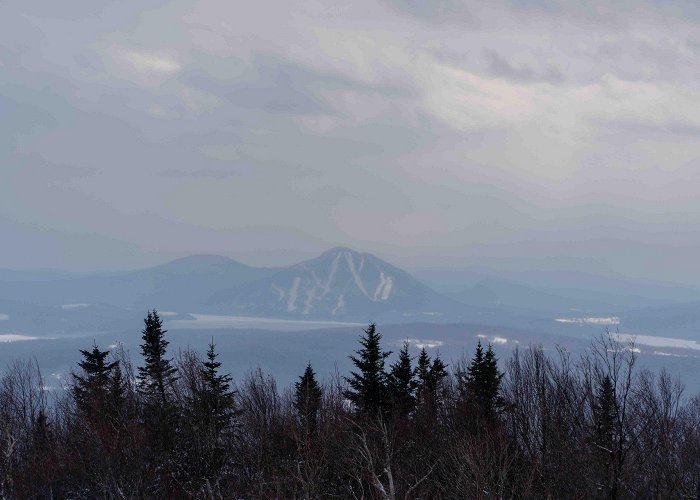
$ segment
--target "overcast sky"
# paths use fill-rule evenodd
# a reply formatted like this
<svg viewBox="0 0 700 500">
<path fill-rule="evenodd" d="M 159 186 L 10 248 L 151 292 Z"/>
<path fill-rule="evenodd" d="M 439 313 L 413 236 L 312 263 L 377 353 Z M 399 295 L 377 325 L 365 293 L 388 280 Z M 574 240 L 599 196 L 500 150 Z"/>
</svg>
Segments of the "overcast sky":
<svg viewBox="0 0 700 500">
<path fill-rule="evenodd" d="M 699 1 L 572 1 L 522 0 L 463 3 L 455 0 L 321 1 L 151 1 L 128 2 L 11 0 L 0 3 L 0 268 L 118 269 L 144 266 L 191 253 L 221 253 L 251 264 L 287 264 L 337 245 L 369 251 L 408 268 L 485 266 L 510 270 L 569 269 L 689 283 L 700 281 L 700 5 Z"/>
</svg>

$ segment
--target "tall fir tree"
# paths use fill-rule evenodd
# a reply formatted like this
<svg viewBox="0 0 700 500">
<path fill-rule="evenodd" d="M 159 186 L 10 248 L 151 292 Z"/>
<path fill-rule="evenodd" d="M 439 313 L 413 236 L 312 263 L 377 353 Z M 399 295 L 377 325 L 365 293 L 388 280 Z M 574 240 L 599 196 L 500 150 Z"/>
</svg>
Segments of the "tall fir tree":
<svg viewBox="0 0 700 500">
<path fill-rule="evenodd" d="M 388 394 L 390 399 L 391 411 L 396 417 L 406 417 L 414 410 L 416 401 L 415 394 L 417 383 L 412 365 L 412 360 L 409 351 L 409 341 L 404 341 L 403 345 L 396 362 L 391 365 L 387 382 Z"/>
<path fill-rule="evenodd" d="M 199 403 L 212 421 L 216 434 L 220 433 L 229 427 L 235 414 L 234 403 L 234 393 L 231 389 L 232 377 L 227 373 L 222 375 L 219 371 L 221 364 L 217 359 L 218 355 L 215 349 L 215 345 L 212 340 L 208 346 L 207 355 L 207 360 L 203 362 L 201 371 L 203 384 L 200 393 L 198 395 Z"/>
<path fill-rule="evenodd" d="M 143 396 L 143 414 L 145 427 L 148 437 L 149 446 L 154 453 L 153 464 L 155 466 L 171 454 L 177 441 L 177 430 L 180 413 L 175 401 L 174 386 L 177 376 L 177 369 L 173 364 L 172 359 L 168 359 L 166 350 L 169 343 L 164 337 L 165 331 L 162 326 L 162 322 L 155 310 L 149 311 L 144 321 L 145 326 L 142 332 L 143 343 L 141 349 L 145 364 L 138 367 L 137 383 L 138 391 Z"/>
<path fill-rule="evenodd" d="M 441 402 L 440 393 L 440 388 L 442 381 L 447 375 L 446 367 L 438 353 L 432 361 L 424 347 L 419 354 L 416 371 L 417 381 L 417 388 L 416 390 L 418 406 L 425 415 L 434 415 L 438 408 Z"/>
<path fill-rule="evenodd" d="M 309 361 L 304 373 L 295 384 L 294 405 L 302 428 L 307 436 L 315 433 L 317 428 L 317 421 L 322 395 L 322 390 L 316 379 L 312 366 Z"/>
<path fill-rule="evenodd" d="M 482 380 L 482 375 L 484 363 L 484 351 L 480 340 L 478 340 L 476 349 L 470 365 L 467 369 L 466 378 L 467 387 L 473 397 L 476 398 L 476 395 L 479 391 L 479 385 Z"/>
<path fill-rule="evenodd" d="M 225 464 L 234 425 L 234 418 L 239 414 L 235 409 L 235 392 L 231 389 L 232 377 L 227 373 L 220 373 L 221 363 L 217 360 L 218 356 L 213 340 L 209 343 L 205 361 L 200 361 L 193 357 L 188 359 L 196 362 L 191 390 L 191 397 L 187 399 L 187 404 L 183 409 L 179 442 L 180 452 L 188 459 L 191 477 L 196 478 L 195 482 L 202 481 L 206 482 L 219 477 Z"/>
<path fill-rule="evenodd" d="M 83 360 L 78 363 L 83 373 L 72 375 L 73 379 L 72 394 L 79 412 L 90 418 L 98 418 L 107 416 L 111 411 L 111 395 L 112 391 L 111 380 L 114 371 L 118 366 L 118 361 L 108 362 L 109 351 L 101 351 L 94 343 L 92 350 L 80 350 Z"/>
<path fill-rule="evenodd" d="M 146 399 L 147 405 L 165 407 L 169 405 L 174 382 L 177 378 L 177 369 L 173 364 L 173 360 L 166 357 L 166 350 L 169 343 L 163 335 L 168 332 L 162 328 L 162 321 L 155 310 L 149 311 L 144 321 L 145 326 L 142 332 L 143 343 L 141 347 L 143 357 L 145 362 L 144 366 L 138 367 L 138 390 Z"/>
<path fill-rule="evenodd" d="M 447 369 L 447 365 L 443 362 L 438 353 L 437 353 L 430 367 L 429 374 L 429 385 L 431 389 L 436 392 L 440 390 L 440 386 L 444 378 L 448 376 Z"/>
<path fill-rule="evenodd" d="M 114 364 L 110 378 L 109 385 L 108 406 L 113 417 L 118 420 L 123 420 L 126 416 L 125 412 L 126 408 L 127 394 L 127 382 L 123 375 L 120 363 L 117 359 Z"/>
<path fill-rule="evenodd" d="M 500 406 L 500 385 L 503 374 L 498 369 L 497 359 L 490 343 L 485 354 L 479 339 L 473 360 L 467 371 L 467 386 L 469 398 L 473 404 L 476 411 L 476 416 L 485 421 L 490 421 L 494 419 Z"/>
<path fill-rule="evenodd" d="M 352 372 L 346 379 L 350 386 L 350 390 L 346 391 L 346 396 L 355 406 L 359 413 L 370 417 L 374 417 L 385 411 L 387 406 L 387 376 L 384 369 L 385 360 L 392 352 L 381 350 L 381 335 L 376 328 L 376 324 L 370 323 L 364 331 L 364 336 L 359 340 L 362 348 L 356 352 L 357 356 L 349 356 L 357 370 Z"/>
</svg>

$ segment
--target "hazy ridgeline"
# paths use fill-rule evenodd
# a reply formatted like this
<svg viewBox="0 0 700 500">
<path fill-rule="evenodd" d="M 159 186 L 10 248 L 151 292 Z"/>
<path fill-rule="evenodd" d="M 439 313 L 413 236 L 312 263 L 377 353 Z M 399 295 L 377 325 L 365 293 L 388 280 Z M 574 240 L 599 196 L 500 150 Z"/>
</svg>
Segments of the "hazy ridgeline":
<svg viewBox="0 0 700 500">
<path fill-rule="evenodd" d="M 480 346 L 450 367 L 424 350 L 413 359 L 406 347 L 392 357 L 381 348 L 381 334 L 369 324 L 353 357 L 355 371 L 320 382 L 306 360 L 299 360 L 299 381 L 291 387 L 280 387 L 262 368 L 235 382 L 222 371 L 213 343 L 204 355 L 186 350 L 173 359 L 159 316 L 149 312 L 143 332 L 143 365 L 136 367 L 126 354 L 87 347 L 65 390 L 48 395 L 36 364 L 18 360 L 0 376 L 0 497 L 9 498 L 693 498 L 700 496 L 700 399 L 684 396 L 681 384 L 664 372 L 656 373 L 636 369 L 634 348 L 608 335 L 595 340 L 583 355 L 575 359 L 563 350 L 547 353 L 535 346 L 518 350 L 498 363 L 491 346 Z"/>
</svg>

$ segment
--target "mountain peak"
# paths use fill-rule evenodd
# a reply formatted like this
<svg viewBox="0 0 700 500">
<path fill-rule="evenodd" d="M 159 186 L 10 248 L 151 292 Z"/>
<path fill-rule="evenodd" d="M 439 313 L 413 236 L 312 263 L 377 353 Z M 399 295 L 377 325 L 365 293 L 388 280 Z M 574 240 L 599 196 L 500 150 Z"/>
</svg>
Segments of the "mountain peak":
<svg viewBox="0 0 700 500">
<path fill-rule="evenodd" d="M 180 258 L 151 269 L 160 272 L 189 273 L 206 272 L 214 272 L 226 269 L 243 269 L 248 267 L 228 257 L 218 255 L 200 254 Z"/>
<path fill-rule="evenodd" d="M 326 256 L 330 255 L 333 256 L 339 254 L 348 253 L 354 256 L 360 255 L 363 253 L 347 247 L 337 246 L 326 251 L 320 256 Z"/>
<path fill-rule="evenodd" d="M 317 257 L 285 268 L 281 268 L 268 278 L 214 297 L 213 304 L 239 314 L 257 316 L 323 318 L 328 319 L 377 317 L 382 315 L 393 314 L 400 318 L 404 314 L 419 314 L 426 310 L 432 313 L 445 308 L 440 304 L 445 300 L 414 279 L 409 274 L 366 252 L 361 252 L 345 247 L 335 247 L 324 252 Z"/>
<path fill-rule="evenodd" d="M 189 256 L 176 259 L 165 265 L 192 264 L 224 264 L 232 262 L 234 260 L 224 256 L 212 254 L 197 254 Z"/>
</svg>

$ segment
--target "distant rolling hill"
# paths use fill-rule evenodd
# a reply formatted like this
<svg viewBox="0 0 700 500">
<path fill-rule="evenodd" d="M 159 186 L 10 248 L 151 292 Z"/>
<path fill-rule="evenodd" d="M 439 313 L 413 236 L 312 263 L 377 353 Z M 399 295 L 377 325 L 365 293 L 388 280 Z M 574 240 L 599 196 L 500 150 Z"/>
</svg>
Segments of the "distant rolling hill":
<svg viewBox="0 0 700 500">
<path fill-rule="evenodd" d="M 370 254 L 357 252 L 346 248 L 334 248 L 313 259 L 287 267 L 269 268 L 250 267 L 225 257 L 202 255 L 183 258 L 160 266 L 128 272 L 83 274 L 30 271 L 0 271 L 0 300 L 54 307 L 69 305 L 102 304 L 120 308 L 143 310 L 154 307 L 166 311 L 211 313 L 294 319 L 355 320 L 416 319 L 427 320 L 466 313 L 469 307 L 437 293 L 405 272 Z"/>
<path fill-rule="evenodd" d="M 219 256 L 199 255 L 179 259 L 163 265 L 135 271 L 111 273 L 77 274 L 32 271 L 28 272 L 0 272 L 0 299 L 50 305 L 60 305 L 76 303 L 102 303 L 124 308 L 146 308 L 153 307 L 194 310 L 205 306 L 216 291 L 260 279 L 274 273 L 275 269 L 250 267 L 228 258 Z"/>
</svg>

